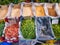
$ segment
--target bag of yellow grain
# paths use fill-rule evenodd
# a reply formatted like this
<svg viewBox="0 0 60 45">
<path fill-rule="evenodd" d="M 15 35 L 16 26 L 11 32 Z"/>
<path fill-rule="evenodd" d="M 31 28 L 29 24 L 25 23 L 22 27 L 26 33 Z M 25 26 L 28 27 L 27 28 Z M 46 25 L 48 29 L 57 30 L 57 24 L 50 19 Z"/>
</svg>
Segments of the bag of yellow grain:
<svg viewBox="0 0 60 45">
<path fill-rule="evenodd" d="M 0 8 L 0 19 L 4 19 L 5 18 L 8 11 L 8 6 L 6 5 L 1 5 Z"/>
<path fill-rule="evenodd" d="M 19 4 L 13 4 L 12 8 L 11 15 L 12 18 L 16 17 L 20 17 L 20 13 L 21 5 Z"/>
<path fill-rule="evenodd" d="M 22 5 L 23 5 L 22 8 L 22 14 L 24 17 L 27 16 L 33 16 L 32 5 L 32 3 L 27 3 L 23 2 Z"/>
<path fill-rule="evenodd" d="M 34 10 L 35 14 L 33 14 L 37 17 L 42 17 L 46 16 L 44 8 L 44 3 L 34 3 Z"/>
</svg>

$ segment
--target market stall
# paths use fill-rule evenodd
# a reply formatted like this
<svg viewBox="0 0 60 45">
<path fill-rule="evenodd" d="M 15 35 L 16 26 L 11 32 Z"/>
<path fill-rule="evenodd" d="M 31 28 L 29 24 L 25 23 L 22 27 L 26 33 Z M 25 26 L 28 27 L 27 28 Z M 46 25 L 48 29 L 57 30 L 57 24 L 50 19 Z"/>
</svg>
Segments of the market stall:
<svg viewBox="0 0 60 45">
<path fill-rule="evenodd" d="M 59 11 L 60 4 L 58 3 L 34 3 L 32 2 L 30 3 L 23 2 L 19 4 L 14 4 L 12 3 L 8 6 L 3 6 L 3 4 L 0 8 L 0 42 L 8 43 L 16 43 L 14 42 L 18 43 L 19 41 L 19 44 L 24 45 L 34 45 L 38 43 L 42 44 L 40 45 L 45 45 L 43 44 L 48 45 L 48 44 L 53 45 L 56 41 L 60 40 L 60 12 L 59 14 L 60 10 Z M 14 45 L 16 44 L 12 44 Z"/>
</svg>

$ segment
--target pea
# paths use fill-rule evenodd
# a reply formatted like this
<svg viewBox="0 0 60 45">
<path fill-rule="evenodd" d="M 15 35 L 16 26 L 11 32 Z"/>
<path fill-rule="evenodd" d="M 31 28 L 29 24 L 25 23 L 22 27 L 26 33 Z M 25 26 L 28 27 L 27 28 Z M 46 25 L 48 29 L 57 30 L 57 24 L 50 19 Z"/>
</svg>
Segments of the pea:
<svg viewBox="0 0 60 45">
<path fill-rule="evenodd" d="M 21 26 L 21 30 L 22 34 L 25 39 L 34 39 L 36 37 L 35 32 L 35 28 L 34 19 L 25 19 L 23 20 L 22 21 Z"/>
</svg>

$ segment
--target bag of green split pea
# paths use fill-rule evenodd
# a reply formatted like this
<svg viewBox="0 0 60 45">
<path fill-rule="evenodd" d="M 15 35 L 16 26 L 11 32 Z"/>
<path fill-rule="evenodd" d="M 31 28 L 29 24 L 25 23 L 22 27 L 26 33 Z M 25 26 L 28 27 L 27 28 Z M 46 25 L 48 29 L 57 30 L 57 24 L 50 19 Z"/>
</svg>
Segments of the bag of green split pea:
<svg viewBox="0 0 60 45">
<path fill-rule="evenodd" d="M 20 30 L 22 34 L 23 38 L 28 39 L 35 39 L 36 38 L 35 31 L 35 21 L 33 17 L 22 17 L 21 20 L 21 28 L 20 26 L 21 29 Z"/>
<path fill-rule="evenodd" d="M 52 24 L 52 28 L 54 33 L 56 37 L 56 39 L 60 39 L 60 18 L 57 20 L 59 20 L 58 24 Z"/>
<path fill-rule="evenodd" d="M 4 20 L 0 20 L 0 37 L 2 37 L 3 32 L 5 25 L 5 24 Z"/>
</svg>

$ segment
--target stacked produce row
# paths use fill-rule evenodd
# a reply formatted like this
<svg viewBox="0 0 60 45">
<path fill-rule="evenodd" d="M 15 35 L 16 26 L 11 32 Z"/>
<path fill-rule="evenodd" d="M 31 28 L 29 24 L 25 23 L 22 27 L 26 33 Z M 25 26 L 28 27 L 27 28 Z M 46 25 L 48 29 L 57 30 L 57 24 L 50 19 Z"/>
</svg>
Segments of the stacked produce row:
<svg viewBox="0 0 60 45">
<path fill-rule="evenodd" d="M 12 4 L 12 2 L 9 6 L 5 5 L 1 5 L 0 8 L 0 41 L 15 42 L 20 41 L 18 42 L 22 45 L 26 43 L 26 45 L 31 45 L 30 43 L 35 44 L 37 42 L 50 40 L 59 39 L 60 37 L 59 33 L 60 35 L 60 12 L 59 14 L 60 10 L 60 4 L 56 3 L 31 3 L 33 2 L 29 3 L 21 2 L 23 3 L 16 4 Z M 28 41 L 28 44 L 27 43 Z"/>
</svg>

